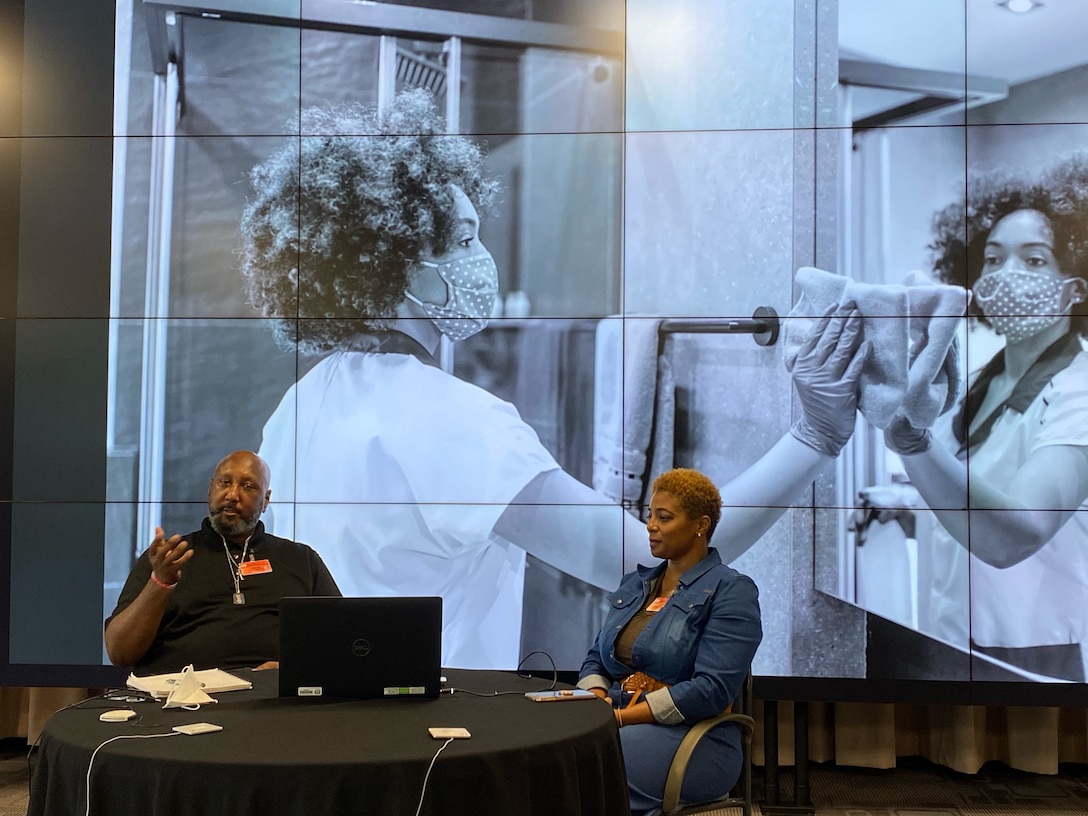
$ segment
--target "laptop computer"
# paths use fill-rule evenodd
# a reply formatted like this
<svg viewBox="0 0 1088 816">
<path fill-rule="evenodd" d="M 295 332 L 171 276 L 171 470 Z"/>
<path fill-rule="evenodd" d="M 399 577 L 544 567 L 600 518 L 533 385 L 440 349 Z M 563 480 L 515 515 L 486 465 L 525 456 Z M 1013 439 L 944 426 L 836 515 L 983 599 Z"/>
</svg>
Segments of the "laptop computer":
<svg viewBox="0 0 1088 816">
<path fill-rule="evenodd" d="M 437 697 L 440 690 L 441 660 L 442 599 L 438 597 L 286 597 L 279 604 L 280 645 L 279 692 L 280 697 L 341 697 L 356 698 Z"/>
</svg>

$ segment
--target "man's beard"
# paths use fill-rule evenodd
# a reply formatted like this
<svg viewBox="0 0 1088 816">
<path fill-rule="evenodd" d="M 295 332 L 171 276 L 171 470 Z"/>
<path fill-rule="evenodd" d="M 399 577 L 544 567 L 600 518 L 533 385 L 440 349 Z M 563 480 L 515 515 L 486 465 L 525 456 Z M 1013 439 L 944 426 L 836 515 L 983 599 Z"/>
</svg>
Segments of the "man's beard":
<svg viewBox="0 0 1088 816">
<path fill-rule="evenodd" d="M 255 528 L 260 516 L 250 517 L 239 515 L 229 519 L 223 517 L 222 513 L 225 508 L 220 508 L 209 514 L 210 523 L 214 531 L 222 536 L 229 537 L 242 536 L 251 533 Z"/>
</svg>

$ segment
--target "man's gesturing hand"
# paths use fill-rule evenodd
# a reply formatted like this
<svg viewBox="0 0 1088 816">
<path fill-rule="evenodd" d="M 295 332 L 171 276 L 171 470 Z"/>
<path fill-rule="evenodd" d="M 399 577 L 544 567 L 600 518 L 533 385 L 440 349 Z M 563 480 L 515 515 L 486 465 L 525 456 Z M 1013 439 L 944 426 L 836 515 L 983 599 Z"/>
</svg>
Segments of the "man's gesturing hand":
<svg viewBox="0 0 1088 816">
<path fill-rule="evenodd" d="M 189 543 L 176 534 L 166 539 L 162 527 L 156 527 L 156 533 L 148 551 L 148 555 L 152 570 L 152 576 L 161 584 L 169 586 L 177 583 L 182 574 L 181 567 L 193 556 L 193 551 L 189 549 Z"/>
</svg>

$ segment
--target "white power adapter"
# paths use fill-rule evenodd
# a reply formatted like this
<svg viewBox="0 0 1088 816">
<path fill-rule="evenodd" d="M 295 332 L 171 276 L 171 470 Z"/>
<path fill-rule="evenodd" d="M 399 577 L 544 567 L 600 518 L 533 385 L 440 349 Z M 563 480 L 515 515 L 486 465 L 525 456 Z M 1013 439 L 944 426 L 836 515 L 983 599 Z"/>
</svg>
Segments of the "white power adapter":
<svg viewBox="0 0 1088 816">
<path fill-rule="evenodd" d="M 103 722 L 118 723 L 127 721 L 137 716 L 135 711 L 128 709 L 116 709 L 107 711 L 99 715 L 99 720 Z"/>
<path fill-rule="evenodd" d="M 431 737 L 435 739 L 468 739 L 471 735 L 469 731 L 462 727 L 431 727 L 428 730 Z"/>
<path fill-rule="evenodd" d="M 196 723 L 174 726 L 172 730 L 179 733 L 190 735 L 195 735 L 214 732 L 223 730 L 223 726 L 205 722 Z"/>
</svg>

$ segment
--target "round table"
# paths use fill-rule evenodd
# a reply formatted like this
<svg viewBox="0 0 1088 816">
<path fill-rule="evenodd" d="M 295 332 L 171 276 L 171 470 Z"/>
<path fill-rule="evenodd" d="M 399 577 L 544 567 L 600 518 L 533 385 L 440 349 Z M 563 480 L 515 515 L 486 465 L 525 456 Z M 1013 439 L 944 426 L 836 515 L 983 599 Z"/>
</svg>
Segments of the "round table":
<svg viewBox="0 0 1088 816">
<path fill-rule="evenodd" d="M 625 816 L 628 812 L 626 782 L 618 733 L 610 707 L 599 700 L 541 703 L 526 699 L 523 692 L 547 687 L 548 681 L 489 671 L 447 670 L 449 692 L 428 700 L 278 699 L 276 671 L 235 673 L 253 681 L 253 690 L 218 694 L 219 703 L 194 711 L 161 709 L 161 702 L 132 703 L 140 717 L 125 724 L 99 722 L 101 711 L 127 704 L 96 698 L 55 714 L 43 729 L 27 816 L 85 813 L 88 768 L 92 753 L 111 737 L 126 735 L 98 749 L 90 775 L 90 813 L 102 816 L 143 816 L 147 813 L 209 816 L 346 814 L 415 815 L 423 793 L 421 815 L 522 814 Z M 472 737 L 449 742 L 435 761 L 423 791 L 427 769 L 443 742 L 428 735 L 429 727 L 465 727 Z M 222 732 L 131 739 L 136 735 L 173 734 L 172 726 L 205 721 L 223 726 Z"/>
</svg>

